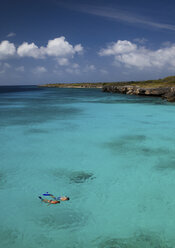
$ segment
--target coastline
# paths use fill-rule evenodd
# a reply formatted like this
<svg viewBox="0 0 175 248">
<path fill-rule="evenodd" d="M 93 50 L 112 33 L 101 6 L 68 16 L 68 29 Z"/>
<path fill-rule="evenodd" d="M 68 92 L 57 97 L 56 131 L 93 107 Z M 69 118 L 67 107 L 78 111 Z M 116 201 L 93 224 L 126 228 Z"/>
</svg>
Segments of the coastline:
<svg viewBox="0 0 175 248">
<path fill-rule="evenodd" d="M 104 92 L 115 93 L 119 93 L 131 95 L 148 96 L 157 97 L 161 97 L 161 98 L 166 100 L 169 102 L 175 102 L 175 76 L 170 76 L 165 78 L 156 80 L 139 81 L 117 82 L 109 82 L 87 83 L 58 83 L 39 85 L 38 87 L 60 88 L 98 88 L 102 90 Z"/>
<path fill-rule="evenodd" d="M 43 87 L 56 88 L 100 88 L 100 90 L 103 86 L 103 83 L 57 83 L 53 84 L 49 84 L 39 85 L 39 87 Z"/>
<path fill-rule="evenodd" d="M 175 102 L 175 87 L 168 87 L 150 88 L 146 88 L 134 86 L 128 85 L 126 86 L 104 86 L 102 89 L 103 92 L 116 93 L 126 94 L 131 95 L 148 96 L 155 97 L 161 97 L 161 98 L 166 100 L 169 102 Z"/>
</svg>

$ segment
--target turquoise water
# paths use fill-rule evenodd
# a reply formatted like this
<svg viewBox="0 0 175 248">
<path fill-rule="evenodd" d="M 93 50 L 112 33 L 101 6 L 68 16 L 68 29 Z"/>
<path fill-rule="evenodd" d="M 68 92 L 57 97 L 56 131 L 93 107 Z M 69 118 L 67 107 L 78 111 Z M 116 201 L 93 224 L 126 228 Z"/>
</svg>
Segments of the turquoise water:
<svg viewBox="0 0 175 248">
<path fill-rule="evenodd" d="M 175 247 L 175 147 L 175 105 L 167 103 L 158 98 L 151 98 L 104 93 L 97 89 L 56 89 L 29 87 L 1 88 L 0 101 L 0 197 L 0 238 L 2 247 L 18 248 L 22 247 L 31 248 L 59 247 L 64 248 L 168 248 Z M 38 196 L 47 191 L 56 195 L 66 195 L 70 196 L 70 201 L 48 206 L 39 200 Z"/>
</svg>

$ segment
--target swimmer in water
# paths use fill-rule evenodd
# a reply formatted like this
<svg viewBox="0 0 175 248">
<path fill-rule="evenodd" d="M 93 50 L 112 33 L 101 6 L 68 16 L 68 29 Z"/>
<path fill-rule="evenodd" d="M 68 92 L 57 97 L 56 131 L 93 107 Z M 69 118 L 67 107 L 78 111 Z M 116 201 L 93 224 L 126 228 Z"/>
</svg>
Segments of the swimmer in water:
<svg viewBox="0 0 175 248">
<path fill-rule="evenodd" d="M 49 196 L 56 200 L 61 201 L 66 201 L 70 200 L 70 198 L 66 196 L 62 196 L 56 197 L 54 195 L 50 194 L 47 192 L 48 193 L 42 195 L 46 195 Z"/>
<path fill-rule="evenodd" d="M 56 199 L 54 200 L 50 200 L 44 199 L 40 196 L 39 195 L 39 199 L 41 199 L 41 201 L 42 201 L 49 204 L 49 205 L 52 204 L 57 204 L 61 202 Z"/>
</svg>

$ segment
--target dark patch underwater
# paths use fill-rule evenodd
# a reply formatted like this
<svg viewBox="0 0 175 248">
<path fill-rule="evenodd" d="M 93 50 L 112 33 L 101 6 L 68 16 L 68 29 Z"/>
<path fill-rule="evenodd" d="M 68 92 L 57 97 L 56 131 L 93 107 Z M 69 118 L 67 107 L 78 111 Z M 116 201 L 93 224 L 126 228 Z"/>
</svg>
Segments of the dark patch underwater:
<svg viewBox="0 0 175 248">
<path fill-rule="evenodd" d="M 98 248 L 172 248 L 175 246 L 170 245 L 168 241 L 163 239 L 158 235 L 154 233 L 139 233 L 141 234 L 137 234 L 130 238 L 119 238 L 107 239 L 106 241 L 102 242 L 98 245 Z"/>
<path fill-rule="evenodd" d="M 1 109 L 0 112 L 0 126 L 3 127 L 17 125 L 27 125 L 44 123 L 51 120 L 55 119 L 60 120 L 69 119 L 81 114 L 83 112 L 79 109 L 71 107 L 69 107 L 57 106 L 59 107 L 53 106 L 45 106 L 43 107 L 39 105 L 35 106 L 25 107 L 23 107 L 15 109 Z"/>
<path fill-rule="evenodd" d="M 165 158 L 160 160 L 155 166 L 155 169 L 160 171 L 167 170 L 175 170 L 175 157 L 170 157 L 168 156 L 166 160 Z"/>
<path fill-rule="evenodd" d="M 109 149 L 114 155 L 116 154 L 117 155 L 120 153 L 126 154 L 131 153 L 135 155 L 137 154 L 141 154 L 143 156 L 163 156 L 172 154 L 173 151 L 165 147 L 166 148 L 159 147 L 155 147 L 149 148 L 146 144 L 145 142 L 148 138 L 146 136 L 142 135 L 126 135 L 128 136 L 123 136 L 118 138 L 118 139 L 107 142 L 103 144 L 103 147 Z"/>
<path fill-rule="evenodd" d="M 42 216 L 44 217 L 37 218 L 36 222 L 40 225 L 43 226 L 43 225 L 48 227 L 50 229 L 56 229 L 54 230 L 60 229 L 77 228 L 81 226 L 84 226 L 87 221 L 87 216 L 79 212 L 72 210 L 58 209 L 59 213 L 57 215 L 49 214 L 46 216 Z M 62 206 L 58 206 L 59 208 Z"/>
<path fill-rule="evenodd" d="M 67 180 L 68 180 L 68 182 L 72 184 L 73 183 L 77 184 L 81 183 L 85 183 L 87 181 L 95 179 L 94 175 L 92 174 L 94 173 L 82 171 L 72 171 L 74 172 L 64 169 L 56 169 L 58 170 L 54 170 L 53 173 L 54 176 L 60 179 L 63 178 Z"/>
<path fill-rule="evenodd" d="M 0 234 L 0 239 L 1 247 L 5 248 L 9 248 L 13 247 L 13 246 L 16 242 L 19 237 L 19 232 L 16 230 L 14 230 L 10 228 L 6 228 L 1 226 L 0 231 L 1 229 Z"/>
<path fill-rule="evenodd" d="M 6 179 L 6 174 L 4 172 L 0 171 L 0 189 L 3 189 L 5 186 L 7 178 Z"/>
</svg>

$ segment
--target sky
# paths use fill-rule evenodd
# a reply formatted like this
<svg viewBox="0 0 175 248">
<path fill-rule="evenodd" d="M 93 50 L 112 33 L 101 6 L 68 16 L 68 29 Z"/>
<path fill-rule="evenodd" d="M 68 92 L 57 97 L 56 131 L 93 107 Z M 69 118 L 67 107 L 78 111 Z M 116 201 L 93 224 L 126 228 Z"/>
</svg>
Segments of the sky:
<svg viewBox="0 0 175 248">
<path fill-rule="evenodd" d="M 145 80 L 162 78 L 171 75 L 175 75 L 175 1 L 173 0 L 106 0 L 68 0 L 64 1 L 54 0 L 1 0 L 0 15 L 0 85 L 32 85 L 50 83 L 93 82 L 107 82 L 122 81 Z"/>
</svg>

